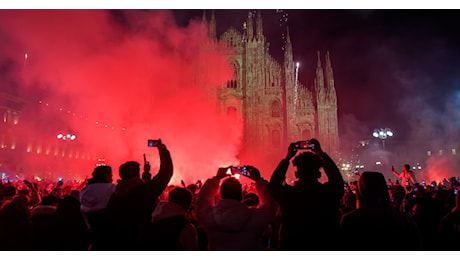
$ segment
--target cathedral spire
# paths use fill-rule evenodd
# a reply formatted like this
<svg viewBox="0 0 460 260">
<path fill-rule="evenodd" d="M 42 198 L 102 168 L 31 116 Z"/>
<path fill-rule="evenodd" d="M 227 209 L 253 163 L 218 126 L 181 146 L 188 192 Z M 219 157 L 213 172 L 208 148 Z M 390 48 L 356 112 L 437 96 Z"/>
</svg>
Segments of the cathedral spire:
<svg viewBox="0 0 460 260">
<path fill-rule="evenodd" d="M 326 65 L 326 67 L 331 67 L 331 65 L 329 51 L 327 51 L 325 55 Z"/>
<path fill-rule="evenodd" d="M 318 49 L 317 54 L 317 72 L 319 68 L 320 69 L 322 70 L 321 61 L 320 55 L 320 51 Z"/>
<path fill-rule="evenodd" d="M 330 101 L 331 102 L 335 103 L 336 101 L 336 94 L 334 80 L 332 65 L 331 63 L 329 51 L 327 51 L 325 57 L 326 62 L 325 67 L 325 75 L 328 93 L 328 98 Z"/>
<path fill-rule="evenodd" d="M 248 40 L 251 41 L 253 38 L 253 22 L 251 10 L 250 12 L 249 10 L 247 25 Z"/>
<path fill-rule="evenodd" d="M 327 150 L 337 152 L 339 148 L 337 113 L 337 99 L 334 84 L 332 69 L 329 53 L 328 51 L 325 55 L 325 73 L 322 68 L 320 52 L 318 50 L 317 54 L 318 56 L 316 72 L 315 85 L 317 103 L 318 135 L 319 139 L 323 141 L 324 146 Z"/>
<path fill-rule="evenodd" d="M 287 44 L 291 45 L 290 35 L 289 31 L 289 27 L 287 25 L 287 31 L 286 35 L 287 33 L 286 42 Z"/>
<path fill-rule="evenodd" d="M 207 37 L 206 38 L 207 34 L 206 36 L 207 31 L 206 27 L 207 23 L 206 16 L 206 12 L 207 11 L 203 10 L 202 20 L 201 27 L 201 35 L 202 39 L 206 39 Z"/>
<path fill-rule="evenodd" d="M 206 10 L 203 10 L 202 21 L 202 22 L 206 22 Z"/>
<path fill-rule="evenodd" d="M 257 12 L 256 30 L 257 38 L 258 40 L 262 40 L 264 36 L 263 33 L 263 28 L 261 12 L 259 9 Z"/>
<path fill-rule="evenodd" d="M 320 52 L 318 49 L 317 54 L 317 66 L 316 70 L 315 87 L 316 92 L 318 100 L 318 103 L 319 105 L 323 103 L 325 99 L 325 94 L 324 79 L 324 75 L 322 66 L 321 61 Z"/>
<path fill-rule="evenodd" d="M 286 37 L 285 50 L 285 63 L 292 63 L 293 61 L 292 44 L 290 39 L 289 28 L 288 26 L 287 29 Z"/>
<path fill-rule="evenodd" d="M 216 40 L 217 39 L 216 34 L 216 25 L 215 12 L 213 9 L 212 11 L 210 25 L 209 31 L 210 33 L 210 37 L 212 40 Z"/>
</svg>

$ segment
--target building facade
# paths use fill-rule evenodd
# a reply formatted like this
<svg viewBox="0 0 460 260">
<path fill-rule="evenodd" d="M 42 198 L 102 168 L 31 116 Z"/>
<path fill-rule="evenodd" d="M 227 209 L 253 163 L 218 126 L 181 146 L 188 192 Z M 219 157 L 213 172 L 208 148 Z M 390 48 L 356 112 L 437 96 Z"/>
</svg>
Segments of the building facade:
<svg viewBox="0 0 460 260">
<path fill-rule="evenodd" d="M 280 63 L 269 53 L 267 40 L 264 35 L 262 18 L 260 10 L 255 18 L 250 14 L 240 30 L 230 27 L 220 36 L 216 35 L 216 19 L 213 11 L 209 21 L 203 16 L 203 26 L 208 26 L 202 30 L 209 34 L 210 41 L 204 43 L 203 48 L 210 48 L 218 43 L 228 46 L 231 51 L 227 51 L 227 58 L 234 71 L 233 77 L 216 93 L 221 111 L 230 115 L 239 115 L 243 121 L 243 151 L 248 148 L 250 153 L 256 153 L 282 149 L 284 151 L 289 143 L 314 138 L 319 140 L 324 150 L 330 153 L 338 152 L 339 148 L 337 109 L 337 97 L 335 89 L 334 76 L 330 56 L 328 52 L 322 54 L 318 51 L 317 60 L 316 75 L 307 86 L 297 79 L 297 71 L 298 67 L 294 62 L 291 39 L 287 27 L 286 44 L 284 51 L 284 62 Z"/>
</svg>

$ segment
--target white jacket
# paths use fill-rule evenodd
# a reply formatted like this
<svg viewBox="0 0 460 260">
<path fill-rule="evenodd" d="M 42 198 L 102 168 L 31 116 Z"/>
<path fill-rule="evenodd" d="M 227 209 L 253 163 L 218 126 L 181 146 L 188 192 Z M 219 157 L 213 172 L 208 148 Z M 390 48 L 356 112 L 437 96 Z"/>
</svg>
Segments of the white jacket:
<svg viewBox="0 0 460 260">
<path fill-rule="evenodd" d="M 219 200 L 214 206 L 214 199 L 220 184 L 220 180 L 216 178 L 212 178 L 207 180 L 200 192 L 197 202 L 197 217 L 198 221 L 206 231 L 208 235 L 208 249 L 222 251 L 235 251 L 262 250 L 262 233 L 275 218 L 277 206 L 274 200 L 269 197 L 268 192 L 268 183 L 264 180 L 257 181 L 256 186 L 262 203 L 256 208 L 249 208 L 241 202 L 231 199 L 225 199 Z"/>
<path fill-rule="evenodd" d="M 80 193 L 81 211 L 85 213 L 105 209 L 111 196 L 115 190 L 116 185 L 112 183 L 94 183 L 86 186 L 82 189 Z"/>
</svg>

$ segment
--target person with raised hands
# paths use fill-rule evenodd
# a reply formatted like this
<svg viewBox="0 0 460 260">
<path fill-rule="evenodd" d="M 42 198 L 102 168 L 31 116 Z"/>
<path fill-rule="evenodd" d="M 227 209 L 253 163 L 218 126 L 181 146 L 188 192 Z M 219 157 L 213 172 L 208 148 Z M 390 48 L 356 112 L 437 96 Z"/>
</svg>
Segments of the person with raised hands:
<svg viewBox="0 0 460 260">
<path fill-rule="evenodd" d="M 274 221 L 277 209 L 277 205 L 270 195 L 268 189 L 268 182 L 262 178 L 258 169 L 250 166 L 243 167 L 233 167 L 219 168 L 217 172 L 216 176 L 207 180 L 201 189 L 197 201 L 197 220 L 207 233 L 208 237 L 208 249 L 222 251 L 237 251 L 260 250 L 264 250 L 262 239 L 263 233 L 270 223 Z M 243 196 L 242 186 L 239 180 L 235 178 L 233 174 L 227 174 L 233 170 L 240 169 L 240 176 L 245 176 L 255 181 L 258 195 L 260 199 L 260 204 L 256 207 L 249 207 L 242 202 Z M 220 185 L 220 190 L 219 194 L 221 198 L 216 201 L 216 197 Z"/>
</svg>

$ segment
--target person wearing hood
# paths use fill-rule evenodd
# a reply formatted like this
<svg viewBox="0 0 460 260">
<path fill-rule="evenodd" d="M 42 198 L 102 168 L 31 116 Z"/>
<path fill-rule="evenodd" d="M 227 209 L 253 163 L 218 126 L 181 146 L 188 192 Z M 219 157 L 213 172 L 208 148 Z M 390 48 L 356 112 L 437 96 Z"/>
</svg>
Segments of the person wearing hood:
<svg viewBox="0 0 460 260">
<path fill-rule="evenodd" d="M 273 173 L 270 180 L 270 190 L 281 209 L 281 228 L 279 242 L 279 249 L 284 250 L 334 250 L 338 245 L 339 226 L 341 214 L 340 209 L 340 203 L 344 193 L 344 183 L 342 175 L 334 162 L 322 149 L 318 140 L 310 139 L 305 146 L 300 145 L 304 142 L 291 143 L 286 157 L 279 164 Z M 289 185 L 283 185 L 290 162 L 293 157 L 292 164 L 297 168 L 295 175 L 298 179 L 293 186 Z M 322 167 L 327 176 L 328 181 L 324 183 L 319 182 Z M 300 149 L 306 149 L 311 151 L 301 153 L 295 156 Z"/>
<path fill-rule="evenodd" d="M 402 250 L 407 251 L 420 250 L 421 243 L 418 229 L 414 221 L 410 217 L 391 206 L 388 188 L 383 174 L 379 172 L 364 172 L 360 177 L 358 184 L 358 208 L 342 216 L 340 227 L 341 235 L 343 239 L 342 250 L 370 250 L 387 251 Z M 405 241 L 395 241 L 400 237 Z"/>
<path fill-rule="evenodd" d="M 141 180 L 140 171 L 140 164 L 134 161 L 129 161 L 121 165 L 119 169 L 120 179 L 115 190 L 110 199 L 107 206 L 107 210 L 112 232 L 107 239 L 110 246 L 109 250 L 134 250 L 139 247 L 136 243 L 140 227 L 150 221 L 152 213 L 155 209 L 158 197 L 163 193 L 172 177 L 173 173 L 173 166 L 170 153 L 164 144 L 160 140 L 157 147 L 159 152 L 160 162 L 160 167 L 157 175 L 151 178 L 150 172 L 150 165 L 147 161 L 144 167 L 144 172 Z"/>
<path fill-rule="evenodd" d="M 277 204 L 270 196 L 268 192 L 268 182 L 261 177 L 259 172 L 256 168 L 248 167 L 248 177 L 254 180 L 256 183 L 257 192 L 260 198 L 260 206 L 248 208 L 248 206 L 242 202 L 243 197 L 241 183 L 236 179 L 227 174 L 228 168 L 219 168 L 216 176 L 207 180 L 201 189 L 197 201 L 197 219 L 199 224 L 206 230 L 208 237 L 208 250 L 227 251 L 237 251 L 264 250 L 263 245 L 262 238 L 264 230 L 274 221 L 277 209 Z M 220 193 L 221 199 L 215 203 L 215 198 L 217 194 L 221 180 L 228 177 L 223 183 L 220 188 Z"/>
<path fill-rule="evenodd" d="M 92 232 L 92 241 L 91 250 L 96 250 L 100 247 L 104 248 L 103 244 L 106 240 L 102 238 L 103 234 L 105 233 L 107 228 L 106 221 L 106 208 L 111 195 L 114 193 L 116 186 L 113 182 L 112 172 L 112 168 L 106 165 L 102 165 L 95 168 L 92 174 L 92 178 L 88 180 L 86 186 L 81 190 L 80 195 L 81 211 L 88 225 Z"/>
<path fill-rule="evenodd" d="M 112 168 L 106 165 L 102 165 L 95 168 L 92 174 L 92 178 L 88 180 L 86 186 L 81 190 L 80 195 L 81 211 L 86 214 L 90 212 L 94 212 L 99 211 L 105 209 L 111 196 L 115 190 L 116 186 L 113 182 L 112 172 Z"/>
<path fill-rule="evenodd" d="M 168 201 L 160 202 L 157 206 L 152 214 L 151 222 L 144 226 L 141 230 L 140 241 L 141 249 L 151 251 L 155 250 L 166 251 L 195 251 L 199 249 L 198 242 L 198 237 L 196 228 L 187 217 L 187 214 L 190 209 L 192 202 L 192 194 L 188 189 L 177 187 L 169 192 L 168 197 Z"/>
</svg>

